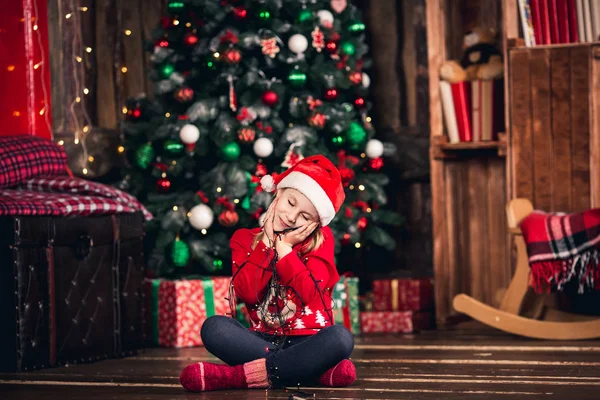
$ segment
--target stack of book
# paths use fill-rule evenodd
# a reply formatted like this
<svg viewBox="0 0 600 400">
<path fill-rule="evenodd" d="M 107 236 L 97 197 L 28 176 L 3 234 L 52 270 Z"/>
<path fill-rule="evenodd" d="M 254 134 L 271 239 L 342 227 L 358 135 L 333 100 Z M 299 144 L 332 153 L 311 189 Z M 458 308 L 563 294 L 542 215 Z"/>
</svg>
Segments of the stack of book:
<svg viewBox="0 0 600 400">
<path fill-rule="evenodd" d="M 520 18 L 525 45 L 529 47 L 539 45 L 594 42 L 600 40 L 600 1 L 596 0 L 518 0 Z"/>
<path fill-rule="evenodd" d="M 498 133 L 504 131 L 504 79 L 494 80 L 477 80 L 452 83 L 445 81 L 440 81 L 440 87 L 442 104 L 447 135 L 450 143 L 469 142 L 494 141 L 498 139 Z"/>
</svg>

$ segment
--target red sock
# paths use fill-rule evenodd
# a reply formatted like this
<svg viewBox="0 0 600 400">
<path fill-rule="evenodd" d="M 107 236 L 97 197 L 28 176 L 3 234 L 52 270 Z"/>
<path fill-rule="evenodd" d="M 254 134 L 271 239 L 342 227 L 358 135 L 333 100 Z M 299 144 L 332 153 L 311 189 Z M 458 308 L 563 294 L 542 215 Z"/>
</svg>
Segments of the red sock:
<svg viewBox="0 0 600 400">
<path fill-rule="evenodd" d="M 226 389 L 265 388 L 269 387 L 267 372 L 265 364 L 266 359 L 262 358 L 242 365 L 234 366 L 204 362 L 200 362 L 189 365 L 183 370 L 180 376 L 180 382 L 185 389 L 193 392 Z"/>
<path fill-rule="evenodd" d="M 349 359 L 344 359 L 335 366 L 324 373 L 319 379 L 319 384 L 323 386 L 334 387 L 345 387 L 351 385 L 356 379 L 356 370 L 354 365 Z"/>
</svg>

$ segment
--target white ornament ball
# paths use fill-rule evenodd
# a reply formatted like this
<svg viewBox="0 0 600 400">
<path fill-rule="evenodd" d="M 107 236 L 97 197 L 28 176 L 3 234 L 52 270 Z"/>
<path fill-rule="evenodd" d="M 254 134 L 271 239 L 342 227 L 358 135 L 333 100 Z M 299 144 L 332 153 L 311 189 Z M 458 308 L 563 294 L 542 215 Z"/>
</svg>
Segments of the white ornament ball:
<svg viewBox="0 0 600 400">
<path fill-rule="evenodd" d="M 297 54 L 300 54 L 304 52 L 308 47 L 308 41 L 306 37 L 304 35 L 300 34 L 295 34 L 289 38 L 288 43 L 288 48 L 293 52 Z"/>
<path fill-rule="evenodd" d="M 259 138 L 259 139 L 255 141 L 253 148 L 254 152 L 258 157 L 263 158 L 269 157 L 272 153 L 274 148 L 273 143 L 270 139 L 266 138 Z"/>
<path fill-rule="evenodd" d="M 362 75 L 362 85 L 364 88 L 368 88 L 370 85 L 370 78 L 367 74 L 363 72 Z"/>
<path fill-rule="evenodd" d="M 376 139 L 372 139 L 367 142 L 367 143 L 365 151 L 366 155 L 370 158 L 377 158 L 382 156 L 384 151 L 384 146 L 382 142 Z"/>
<path fill-rule="evenodd" d="M 326 10 L 321 10 L 317 13 L 318 19 L 319 17 L 320 24 L 326 27 L 331 27 L 334 21 L 334 17 L 332 13 L 330 11 Z"/>
<path fill-rule="evenodd" d="M 196 229 L 200 230 L 209 228 L 213 224 L 214 214 L 211 208 L 205 204 L 198 204 L 191 209 L 189 219 L 190 224 Z"/>
<path fill-rule="evenodd" d="M 181 141 L 186 144 L 193 144 L 197 142 L 199 138 L 200 134 L 199 128 L 192 124 L 186 124 L 181 128 L 179 133 Z"/>
</svg>

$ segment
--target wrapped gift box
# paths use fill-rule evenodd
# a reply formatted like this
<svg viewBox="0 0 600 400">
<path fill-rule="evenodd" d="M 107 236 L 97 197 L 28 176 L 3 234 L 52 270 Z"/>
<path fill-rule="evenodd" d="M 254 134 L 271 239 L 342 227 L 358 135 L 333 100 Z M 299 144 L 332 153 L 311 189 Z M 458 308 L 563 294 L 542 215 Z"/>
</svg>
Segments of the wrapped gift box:
<svg viewBox="0 0 600 400">
<path fill-rule="evenodd" d="M 432 308 L 434 303 L 433 292 L 433 284 L 431 279 L 427 278 L 419 279 L 395 279 L 373 280 L 373 309 L 376 311 L 411 311 L 428 310 Z"/>
<path fill-rule="evenodd" d="M 151 344 L 163 347 L 173 347 L 178 348 L 199 346 L 203 344 L 200 335 L 202 325 L 207 318 L 214 315 L 227 315 L 231 313 L 228 299 L 228 289 L 231 277 L 208 277 L 200 279 L 178 280 L 169 280 L 157 279 L 147 280 L 147 289 L 150 293 L 150 331 Z"/>
<path fill-rule="evenodd" d="M 347 327 L 353 335 L 358 335 L 361 333 L 360 322 L 359 299 L 359 278 L 353 277 L 342 276 L 338 282 L 334 287 L 333 294 L 333 310 L 335 322 L 337 324 L 341 324 Z"/>
<path fill-rule="evenodd" d="M 370 312 L 361 312 L 360 316 L 362 333 L 366 334 L 371 333 L 410 333 L 418 330 L 427 329 L 432 327 L 432 314 L 428 312 L 398 311 L 372 311 Z"/>
</svg>

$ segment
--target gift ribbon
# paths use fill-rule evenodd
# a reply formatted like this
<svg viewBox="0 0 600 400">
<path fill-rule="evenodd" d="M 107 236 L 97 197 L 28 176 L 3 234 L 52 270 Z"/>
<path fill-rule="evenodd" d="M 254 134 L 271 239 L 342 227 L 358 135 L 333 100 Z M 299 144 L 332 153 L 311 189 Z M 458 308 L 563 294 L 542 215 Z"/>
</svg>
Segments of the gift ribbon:
<svg viewBox="0 0 600 400">
<path fill-rule="evenodd" d="M 399 294 L 398 296 L 399 284 L 398 279 L 392 279 L 391 282 L 391 292 L 392 290 L 391 299 L 392 303 L 391 307 L 392 311 L 398 311 L 399 305 Z"/>
<path fill-rule="evenodd" d="M 214 283 L 212 279 L 202 279 L 202 283 L 204 291 L 204 297 L 206 308 L 206 316 L 207 318 L 216 314 L 214 295 Z"/>
</svg>

